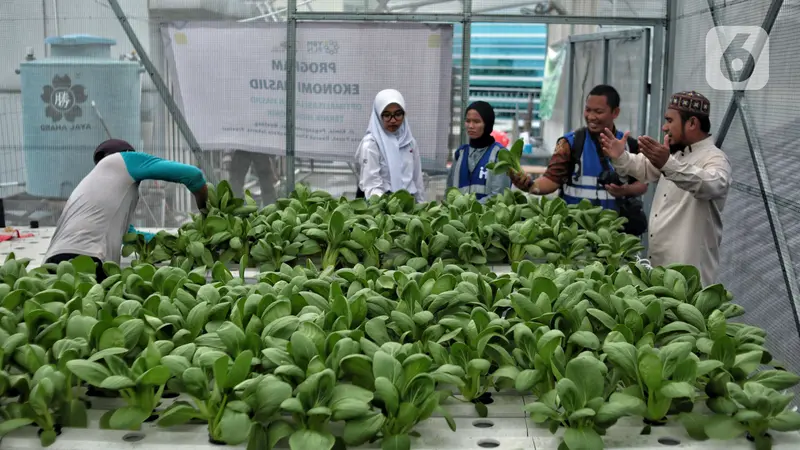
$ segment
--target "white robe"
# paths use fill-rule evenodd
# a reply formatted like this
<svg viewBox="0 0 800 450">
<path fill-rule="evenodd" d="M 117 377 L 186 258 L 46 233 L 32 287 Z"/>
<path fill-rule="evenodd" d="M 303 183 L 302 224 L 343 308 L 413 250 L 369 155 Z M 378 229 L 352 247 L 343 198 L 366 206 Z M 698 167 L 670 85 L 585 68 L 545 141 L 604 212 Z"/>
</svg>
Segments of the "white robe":
<svg viewBox="0 0 800 450">
<path fill-rule="evenodd" d="M 723 226 L 722 215 L 725 202 L 732 180 L 731 167 L 727 157 L 714 143 L 713 138 L 709 137 L 671 155 L 661 171 L 652 165 L 644 155 L 625 152 L 617 159 L 611 162 L 621 175 L 630 175 L 641 181 L 649 183 L 658 181 L 649 220 L 649 241 L 648 258 L 653 266 L 662 266 L 677 263 L 694 265 L 700 270 L 703 285 L 707 286 L 716 283 Z"/>
</svg>

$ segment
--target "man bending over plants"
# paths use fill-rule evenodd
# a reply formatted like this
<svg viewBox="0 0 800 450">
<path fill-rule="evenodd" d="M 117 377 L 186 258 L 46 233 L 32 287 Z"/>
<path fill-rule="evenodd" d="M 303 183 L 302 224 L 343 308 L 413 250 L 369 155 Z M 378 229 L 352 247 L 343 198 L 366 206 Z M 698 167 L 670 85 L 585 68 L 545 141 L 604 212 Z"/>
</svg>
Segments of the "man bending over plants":
<svg viewBox="0 0 800 450">
<path fill-rule="evenodd" d="M 122 140 L 110 139 L 100 144 L 94 152 L 95 167 L 78 185 L 70 196 L 58 221 L 55 232 L 45 256 L 45 263 L 59 263 L 83 255 L 90 257 L 97 263 L 96 275 L 98 283 L 107 277 L 101 265 L 105 261 L 120 262 L 123 236 L 129 231 L 130 222 L 138 202 L 139 196 L 138 185 L 144 180 L 157 180 L 184 184 L 193 194 L 199 209 L 205 209 L 207 197 L 206 181 L 201 171 L 194 166 L 165 160 L 140 152 L 136 152 L 130 144 Z"/>
</svg>

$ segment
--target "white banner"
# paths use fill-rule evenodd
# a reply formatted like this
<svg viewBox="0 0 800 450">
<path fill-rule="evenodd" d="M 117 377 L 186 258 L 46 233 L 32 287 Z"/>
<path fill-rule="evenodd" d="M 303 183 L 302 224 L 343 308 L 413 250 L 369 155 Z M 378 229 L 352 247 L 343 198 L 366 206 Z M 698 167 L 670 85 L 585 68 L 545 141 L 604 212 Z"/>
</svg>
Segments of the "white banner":
<svg viewBox="0 0 800 450">
<path fill-rule="evenodd" d="M 397 88 L 406 98 L 407 119 L 420 148 L 426 170 L 445 168 L 451 119 L 452 25 L 300 22 L 297 29 L 295 141 L 296 156 L 350 162 L 366 130 L 374 97 L 382 89 Z M 286 23 L 193 23 L 164 25 L 162 32 L 176 88 L 174 94 L 202 148 L 206 150 L 240 149 L 285 155 L 286 102 Z"/>
</svg>

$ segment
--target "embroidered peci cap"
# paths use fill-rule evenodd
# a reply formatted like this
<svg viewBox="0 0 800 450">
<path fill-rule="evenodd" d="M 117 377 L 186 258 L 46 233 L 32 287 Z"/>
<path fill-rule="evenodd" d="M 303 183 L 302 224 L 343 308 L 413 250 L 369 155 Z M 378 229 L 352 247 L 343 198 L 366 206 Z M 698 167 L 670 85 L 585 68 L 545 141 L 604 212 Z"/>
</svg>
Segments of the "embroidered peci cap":
<svg viewBox="0 0 800 450">
<path fill-rule="evenodd" d="M 710 101 L 703 95 L 695 91 L 684 91 L 674 94 L 673 93 L 669 107 L 670 109 L 703 115 L 710 116 Z"/>
</svg>

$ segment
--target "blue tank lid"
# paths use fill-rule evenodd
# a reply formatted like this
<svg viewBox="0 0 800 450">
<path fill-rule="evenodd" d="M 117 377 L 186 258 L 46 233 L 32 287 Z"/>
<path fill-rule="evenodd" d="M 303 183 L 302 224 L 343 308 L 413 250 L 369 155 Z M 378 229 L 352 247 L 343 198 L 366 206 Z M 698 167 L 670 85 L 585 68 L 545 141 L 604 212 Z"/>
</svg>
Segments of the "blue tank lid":
<svg viewBox="0 0 800 450">
<path fill-rule="evenodd" d="M 109 38 L 87 35 L 75 35 L 54 36 L 48 38 L 44 41 L 51 46 L 51 57 L 58 58 L 81 58 L 104 59 L 110 59 L 111 55 L 111 47 L 116 45 L 116 40 Z"/>
<path fill-rule="evenodd" d="M 116 45 L 116 40 L 109 38 L 87 35 L 81 35 L 76 34 L 72 35 L 56 36 L 46 38 L 45 43 L 53 46 L 70 46 L 93 45 L 106 45 L 111 46 Z"/>
</svg>

